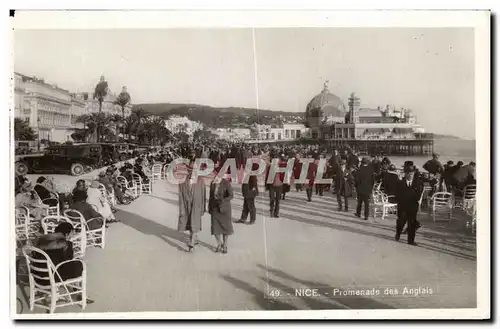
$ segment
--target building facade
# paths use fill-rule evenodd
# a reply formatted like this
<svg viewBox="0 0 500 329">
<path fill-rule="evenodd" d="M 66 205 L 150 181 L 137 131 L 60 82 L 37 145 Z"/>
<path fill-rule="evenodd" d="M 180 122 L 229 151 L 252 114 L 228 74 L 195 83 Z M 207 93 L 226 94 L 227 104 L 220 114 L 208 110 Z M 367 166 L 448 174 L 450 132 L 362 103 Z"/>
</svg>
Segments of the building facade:
<svg viewBox="0 0 500 329">
<path fill-rule="evenodd" d="M 56 85 L 49 84 L 42 79 L 27 76 L 19 73 L 15 73 L 15 81 L 14 116 L 20 118 L 27 122 L 38 134 L 40 140 L 45 140 L 61 142 L 69 140 L 72 132 L 71 113 L 72 105 L 71 96 L 68 90 L 60 88 Z"/>
<path fill-rule="evenodd" d="M 121 106 L 115 103 L 117 98 L 117 94 L 113 93 L 108 93 L 104 99 L 102 105 L 101 112 L 107 113 L 113 115 L 122 115 L 122 110 Z M 82 92 L 74 95 L 78 97 L 78 98 L 83 99 L 85 103 L 85 113 L 99 113 L 99 101 L 93 98 L 93 92 Z M 125 106 L 123 116 L 127 117 L 131 115 L 133 106 L 132 103 L 129 103 Z"/>
<path fill-rule="evenodd" d="M 39 141 L 45 140 L 50 141 L 61 142 L 72 141 L 71 135 L 78 129 L 84 128 L 84 123 L 77 123 L 77 117 L 86 114 L 99 111 L 99 104 L 97 100 L 92 99 L 91 93 L 71 93 L 67 90 L 61 88 L 56 85 L 47 83 L 44 79 L 29 76 L 15 72 L 14 77 L 14 116 L 23 120 L 37 132 Z M 122 114 L 121 106 L 114 104 L 116 99 L 116 95 L 110 92 L 104 101 L 102 110 L 107 113 L 114 114 Z M 128 104 L 125 108 L 125 116 L 130 116 L 133 104 Z"/>
<path fill-rule="evenodd" d="M 165 120 L 165 124 L 166 128 L 170 130 L 174 134 L 183 132 L 189 135 L 193 135 L 195 131 L 203 129 L 203 124 L 199 122 L 190 120 L 190 119 L 184 116 L 172 116 Z"/>
<path fill-rule="evenodd" d="M 263 125 L 257 125 L 258 136 L 259 136 L 258 140 L 265 141 L 288 141 L 298 139 L 307 136 L 309 129 L 302 124 L 283 124 L 279 126 Z"/>
</svg>

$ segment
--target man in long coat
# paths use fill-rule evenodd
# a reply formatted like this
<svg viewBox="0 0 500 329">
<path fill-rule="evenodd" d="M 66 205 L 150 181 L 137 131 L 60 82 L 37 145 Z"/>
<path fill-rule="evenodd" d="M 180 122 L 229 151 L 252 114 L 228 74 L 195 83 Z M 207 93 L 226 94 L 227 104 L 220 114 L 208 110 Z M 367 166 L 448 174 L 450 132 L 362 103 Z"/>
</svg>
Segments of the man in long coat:
<svg viewBox="0 0 500 329">
<path fill-rule="evenodd" d="M 192 167 L 188 167 L 188 174 L 184 182 L 179 185 L 179 208 L 178 231 L 184 232 L 188 231 L 190 235 L 188 246 L 190 252 L 198 242 L 197 237 L 198 232 L 202 230 L 201 219 L 205 212 L 206 208 L 206 189 L 203 177 L 198 177 L 197 182 L 191 182 Z"/>
<path fill-rule="evenodd" d="M 419 178 L 415 176 L 415 166 L 408 166 L 405 170 L 405 177 L 400 181 L 396 195 L 398 207 L 398 215 L 395 240 L 399 241 L 403 228 L 407 222 L 408 226 L 408 244 L 416 245 L 415 240 L 416 231 L 418 228 L 417 214 L 419 206 L 418 203 L 423 190 L 423 183 Z"/>
<path fill-rule="evenodd" d="M 355 184 L 357 195 L 357 206 L 355 215 L 358 217 L 361 217 L 361 211 L 364 203 L 364 220 L 368 220 L 369 214 L 369 200 L 373 190 L 374 180 L 374 174 L 373 169 L 368 158 L 364 157 L 361 162 L 361 166 L 357 172 L 355 179 Z"/>
<path fill-rule="evenodd" d="M 335 177 L 335 191 L 337 195 L 338 211 L 342 211 L 342 206 L 344 206 L 344 211 L 348 212 L 348 199 L 352 194 L 352 182 L 353 180 L 352 171 L 346 167 L 347 162 L 342 159 L 340 163 L 339 169 Z"/>
</svg>

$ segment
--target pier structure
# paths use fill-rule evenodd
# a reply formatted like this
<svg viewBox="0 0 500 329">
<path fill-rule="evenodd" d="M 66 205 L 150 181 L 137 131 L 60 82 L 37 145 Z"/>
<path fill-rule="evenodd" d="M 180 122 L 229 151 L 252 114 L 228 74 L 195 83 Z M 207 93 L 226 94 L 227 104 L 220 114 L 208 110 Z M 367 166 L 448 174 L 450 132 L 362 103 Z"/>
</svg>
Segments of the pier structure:
<svg viewBox="0 0 500 329">
<path fill-rule="evenodd" d="M 433 153 L 434 143 L 433 135 L 428 133 L 418 124 L 411 110 L 402 108 L 398 110 L 393 106 L 387 105 L 383 109 L 379 106 L 375 109 L 369 108 L 362 108 L 360 99 L 354 92 L 349 96 L 347 110 L 339 97 L 332 94 L 328 89 L 328 80 L 321 93 L 314 97 L 307 105 L 305 115 L 307 124 L 310 129 L 308 136 L 310 140 L 325 144 L 332 148 L 340 148 L 349 147 L 361 153 L 373 154 L 424 155 Z"/>
</svg>

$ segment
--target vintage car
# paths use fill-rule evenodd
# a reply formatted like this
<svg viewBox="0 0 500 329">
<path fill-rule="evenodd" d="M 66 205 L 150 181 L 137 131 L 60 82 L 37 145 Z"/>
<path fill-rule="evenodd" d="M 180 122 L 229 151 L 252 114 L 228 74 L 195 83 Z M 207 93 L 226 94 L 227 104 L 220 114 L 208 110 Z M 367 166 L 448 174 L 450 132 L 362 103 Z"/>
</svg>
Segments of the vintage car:
<svg viewBox="0 0 500 329">
<path fill-rule="evenodd" d="M 15 169 L 16 174 L 21 175 L 32 173 L 45 173 L 56 174 L 61 173 L 65 174 L 69 173 L 72 175 L 77 176 L 101 166 L 104 162 L 103 157 L 103 146 L 99 144 L 93 144 L 81 143 L 83 144 L 63 145 L 52 146 L 46 149 L 44 155 L 30 156 L 16 156 Z"/>
</svg>

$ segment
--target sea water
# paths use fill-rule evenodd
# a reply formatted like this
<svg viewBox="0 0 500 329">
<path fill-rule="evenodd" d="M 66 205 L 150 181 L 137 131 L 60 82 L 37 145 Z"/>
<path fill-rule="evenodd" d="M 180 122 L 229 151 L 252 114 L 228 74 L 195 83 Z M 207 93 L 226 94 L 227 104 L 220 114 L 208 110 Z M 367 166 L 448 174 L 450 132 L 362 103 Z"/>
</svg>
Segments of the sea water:
<svg viewBox="0 0 500 329">
<path fill-rule="evenodd" d="M 472 161 L 476 162 L 475 145 L 475 140 L 449 139 L 436 139 L 434 143 L 434 152 L 439 154 L 439 160 L 443 165 L 451 160 L 455 165 L 458 161 L 462 161 L 466 165 Z M 422 156 L 389 156 L 391 162 L 398 167 L 402 167 L 405 161 L 413 161 L 416 166 L 421 168 L 425 162 L 431 158 L 431 155 L 426 155 Z"/>
</svg>

